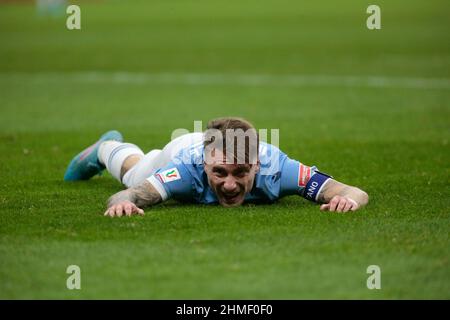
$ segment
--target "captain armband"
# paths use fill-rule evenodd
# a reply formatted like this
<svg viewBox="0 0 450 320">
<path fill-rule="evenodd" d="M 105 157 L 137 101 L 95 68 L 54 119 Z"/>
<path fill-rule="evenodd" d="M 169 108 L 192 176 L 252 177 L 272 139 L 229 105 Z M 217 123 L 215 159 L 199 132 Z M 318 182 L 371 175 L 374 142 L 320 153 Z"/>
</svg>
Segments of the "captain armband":
<svg viewBox="0 0 450 320">
<path fill-rule="evenodd" d="M 316 171 L 311 177 L 307 183 L 303 191 L 303 195 L 302 195 L 304 198 L 314 202 L 317 202 L 318 197 L 323 188 L 326 184 L 333 177 L 318 171 Z"/>
</svg>

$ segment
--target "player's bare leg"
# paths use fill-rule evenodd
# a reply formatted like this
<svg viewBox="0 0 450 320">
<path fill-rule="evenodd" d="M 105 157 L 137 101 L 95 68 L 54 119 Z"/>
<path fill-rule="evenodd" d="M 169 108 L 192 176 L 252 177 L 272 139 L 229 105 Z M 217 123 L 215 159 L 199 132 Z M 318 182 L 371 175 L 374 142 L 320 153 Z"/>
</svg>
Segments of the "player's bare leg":
<svg viewBox="0 0 450 320">
<path fill-rule="evenodd" d="M 133 154 L 135 155 L 131 155 L 126 158 L 122 165 L 121 172 L 120 176 L 122 181 L 125 174 L 139 162 L 143 157 L 142 155 L 138 154 Z"/>
</svg>

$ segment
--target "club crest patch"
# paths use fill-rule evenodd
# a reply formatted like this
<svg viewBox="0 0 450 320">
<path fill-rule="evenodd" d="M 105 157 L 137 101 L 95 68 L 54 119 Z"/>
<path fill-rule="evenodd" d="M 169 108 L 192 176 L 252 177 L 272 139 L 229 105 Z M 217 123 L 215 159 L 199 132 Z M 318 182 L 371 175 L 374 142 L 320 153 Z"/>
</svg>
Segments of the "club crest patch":
<svg viewBox="0 0 450 320">
<path fill-rule="evenodd" d="M 305 187 L 308 182 L 310 179 L 311 172 L 311 168 L 302 164 L 301 163 L 299 167 L 298 180 L 298 186 L 301 187 Z"/>
<path fill-rule="evenodd" d="M 165 183 L 178 180 L 182 178 L 181 177 L 177 168 L 172 168 L 167 170 L 166 170 L 157 174 L 156 174 L 159 179 L 162 183 Z"/>
</svg>

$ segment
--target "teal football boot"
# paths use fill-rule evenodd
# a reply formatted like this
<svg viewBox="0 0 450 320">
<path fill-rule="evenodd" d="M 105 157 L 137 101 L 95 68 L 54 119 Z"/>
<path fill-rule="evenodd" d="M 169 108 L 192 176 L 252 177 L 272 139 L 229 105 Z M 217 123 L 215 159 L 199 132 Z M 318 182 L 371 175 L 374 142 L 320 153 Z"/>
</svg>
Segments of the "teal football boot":
<svg viewBox="0 0 450 320">
<path fill-rule="evenodd" d="M 123 138 L 121 134 L 117 131 L 113 130 L 107 132 L 101 136 L 99 140 L 94 144 L 84 150 L 73 158 L 66 170 L 64 177 L 65 182 L 66 181 L 87 180 L 96 175 L 101 173 L 105 169 L 104 165 L 100 163 L 97 155 L 100 144 L 105 141 L 112 140 L 122 142 Z"/>
</svg>

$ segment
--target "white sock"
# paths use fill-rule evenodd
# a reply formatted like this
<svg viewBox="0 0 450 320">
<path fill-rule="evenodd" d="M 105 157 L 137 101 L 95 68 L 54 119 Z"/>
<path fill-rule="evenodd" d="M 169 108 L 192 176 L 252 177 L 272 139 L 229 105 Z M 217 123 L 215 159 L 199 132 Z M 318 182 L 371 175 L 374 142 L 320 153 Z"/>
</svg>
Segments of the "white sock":
<svg viewBox="0 0 450 320">
<path fill-rule="evenodd" d="M 121 177 L 120 177 L 122 165 L 126 158 L 132 155 L 144 155 L 143 151 L 140 148 L 133 144 L 127 143 L 123 143 L 116 141 L 110 140 L 112 141 L 106 141 L 101 144 L 98 151 L 98 158 L 101 163 L 106 166 L 107 170 L 111 173 L 111 175 L 121 182 Z"/>
</svg>

